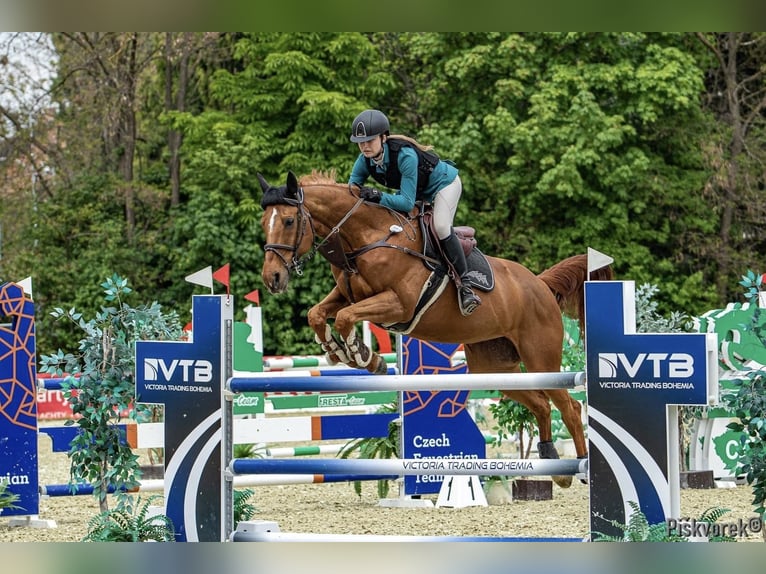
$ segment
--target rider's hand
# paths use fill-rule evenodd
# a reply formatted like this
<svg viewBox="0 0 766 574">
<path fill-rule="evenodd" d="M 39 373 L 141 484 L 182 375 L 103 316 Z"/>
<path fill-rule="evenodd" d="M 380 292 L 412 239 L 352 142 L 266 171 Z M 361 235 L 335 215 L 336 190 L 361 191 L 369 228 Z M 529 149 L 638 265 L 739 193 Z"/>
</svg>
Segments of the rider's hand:
<svg viewBox="0 0 766 574">
<path fill-rule="evenodd" d="M 379 203 L 381 200 L 382 195 L 380 191 L 376 189 L 369 187 L 361 187 L 360 192 L 360 197 L 365 200 L 370 202 Z"/>
</svg>

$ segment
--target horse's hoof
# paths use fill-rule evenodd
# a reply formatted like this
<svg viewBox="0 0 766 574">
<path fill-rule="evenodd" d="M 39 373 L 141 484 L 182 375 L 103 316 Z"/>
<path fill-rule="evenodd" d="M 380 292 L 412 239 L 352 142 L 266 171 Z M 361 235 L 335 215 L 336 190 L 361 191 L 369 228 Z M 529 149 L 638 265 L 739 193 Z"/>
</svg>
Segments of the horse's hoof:
<svg viewBox="0 0 766 574">
<path fill-rule="evenodd" d="M 571 487 L 573 479 L 572 475 L 555 475 L 551 477 L 555 484 L 561 488 L 567 488 Z"/>
<path fill-rule="evenodd" d="M 376 366 L 372 373 L 376 375 L 388 375 L 388 366 L 385 360 L 381 355 L 377 355 L 377 361 Z"/>
<path fill-rule="evenodd" d="M 538 456 L 542 459 L 559 459 L 559 455 L 552 441 L 542 441 L 538 443 Z M 572 475 L 554 475 L 556 476 L 551 476 L 552 480 L 561 488 L 569 488 L 572 483 Z"/>
<path fill-rule="evenodd" d="M 544 459 L 559 459 L 559 455 L 552 441 L 540 441 L 537 446 L 538 454 L 539 458 Z"/>
<path fill-rule="evenodd" d="M 374 358 L 374 354 L 370 348 L 361 340 L 356 332 L 352 330 L 352 332 L 345 342 L 345 347 L 348 351 L 349 356 L 349 360 L 348 364 L 353 361 L 357 366 L 357 368 L 368 368 Z"/>
</svg>

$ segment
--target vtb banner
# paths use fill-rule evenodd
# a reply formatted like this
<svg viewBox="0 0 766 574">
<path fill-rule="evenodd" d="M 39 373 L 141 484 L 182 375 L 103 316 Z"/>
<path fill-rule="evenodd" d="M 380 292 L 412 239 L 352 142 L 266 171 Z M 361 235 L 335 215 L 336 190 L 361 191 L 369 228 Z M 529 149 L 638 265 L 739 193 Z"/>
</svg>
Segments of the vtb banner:
<svg viewBox="0 0 766 574">
<path fill-rule="evenodd" d="M 226 529 L 221 515 L 222 499 L 222 471 L 223 463 L 221 419 L 224 408 L 232 408 L 222 397 L 227 373 L 231 372 L 231 343 L 225 336 L 226 326 L 232 322 L 233 302 L 231 297 L 194 295 L 193 300 L 193 340 L 176 342 L 158 341 L 140 341 L 136 343 L 136 394 L 138 402 L 165 405 L 165 488 L 166 514 L 175 524 L 177 541 L 221 541 Z"/>
<path fill-rule="evenodd" d="M 585 328 L 590 495 L 591 499 L 591 531 L 614 535 L 622 533 L 607 520 L 628 524 L 632 502 L 638 505 L 650 524 L 660 523 L 669 518 L 680 518 L 679 473 L 676 445 L 678 440 L 677 411 L 674 406 L 716 404 L 718 391 L 717 370 L 717 336 L 705 333 L 636 333 L 634 282 L 587 282 L 585 286 Z"/>
</svg>

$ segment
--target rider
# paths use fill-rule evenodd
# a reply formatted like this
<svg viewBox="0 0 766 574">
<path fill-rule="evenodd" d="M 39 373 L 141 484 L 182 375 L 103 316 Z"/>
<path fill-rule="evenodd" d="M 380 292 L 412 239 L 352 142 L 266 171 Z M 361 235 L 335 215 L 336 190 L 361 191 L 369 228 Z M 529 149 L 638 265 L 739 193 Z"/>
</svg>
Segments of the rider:
<svg viewBox="0 0 766 574">
<path fill-rule="evenodd" d="M 452 163 L 439 159 L 430 146 L 424 146 L 411 138 L 400 135 L 390 135 L 388 118 L 380 110 L 368 109 L 359 114 L 353 121 L 350 140 L 358 144 L 361 152 L 356 160 L 348 184 L 360 187 L 362 198 L 404 213 L 411 212 L 417 200 L 433 203 L 433 223 L 443 251 L 457 274 L 453 278 L 457 287 L 460 310 L 464 316 L 470 315 L 482 301 L 473 291 L 466 280 L 467 268 L 466 258 L 459 240 L 455 234 L 452 225 L 458 202 L 462 193 L 462 185 L 457 169 Z M 362 186 L 370 176 L 380 184 L 397 191 L 383 194 L 377 189 Z"/>
</svg>

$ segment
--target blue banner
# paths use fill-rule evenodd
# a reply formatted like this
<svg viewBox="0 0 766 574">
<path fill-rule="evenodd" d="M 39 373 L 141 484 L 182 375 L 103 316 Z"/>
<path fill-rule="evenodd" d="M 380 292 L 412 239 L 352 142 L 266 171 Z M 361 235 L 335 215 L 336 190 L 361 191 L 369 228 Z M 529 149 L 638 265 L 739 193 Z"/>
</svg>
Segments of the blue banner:
<svg viewBox="0 0 766 574">
<path fill-rule="evenodd" d="M 35 515 L 39 514 L 36 383 L 36 359 L 34 305 L 31 299 L 24 294 L 22 287 L 14 283 L 1 283 L 0 288 L 0 481 L 7 484 L 7 492 L 20 496 L 15 505 L 19 507 L 2 509 L 2 516 Z"/>
<path fill-rule="evenodd" d="M 486 458 L 486 445 L 484 437 L 466 408 L 470 391 L 427 391 L 413 392 L 405 391 L 402 405 L 404 421 L 402 426 L 403 444 L 402 457 L 415 459 L 424 458 Z M 403 374 L 467 373 L 465 364 L 452 366 L 452 358 L 459 345 L 426 342 L 410 337 L 402 337 Z M 444 475 L 423 475 L 419 476 L 405 476 L 405 494 L 416 495 L 439 493 Z"/>
</svg>

